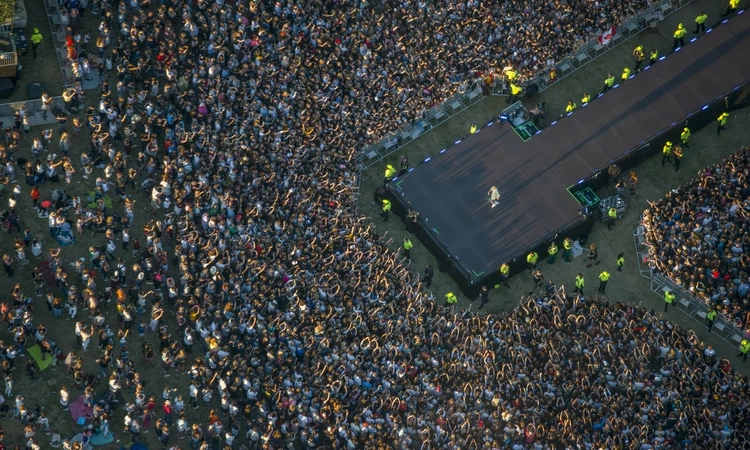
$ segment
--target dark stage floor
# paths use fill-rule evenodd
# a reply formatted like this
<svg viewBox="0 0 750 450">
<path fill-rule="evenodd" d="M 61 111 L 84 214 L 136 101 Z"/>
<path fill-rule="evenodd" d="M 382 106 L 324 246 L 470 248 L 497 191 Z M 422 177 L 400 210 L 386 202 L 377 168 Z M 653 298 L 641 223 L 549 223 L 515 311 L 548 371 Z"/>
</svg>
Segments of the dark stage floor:
<svg viewBox="0 0 750 450">
<path fill-rule="evenodd" d="M 509 125 L 493 125 L 453 146 L 390 184 L 389 188 L 398 190 L 410 207 L 418 212 L 462 266 L 476 277 L 496 269 L 501 264 L 525 253 L 530 247 L 576 220 L 580 204 L 567 192 L 568 187 L 604 168 L 630 150 L 635 149 L 697 110 L 750 79 L 750 13 L 736 17 L 615 89 L 524 143 Z M 497 184 L 502 196 L 500 205 L 492 209 L 486 200 L 488 189 Z M 573 98 L 580 98 L 581 92 L 571 93 Z"/>
</svg>

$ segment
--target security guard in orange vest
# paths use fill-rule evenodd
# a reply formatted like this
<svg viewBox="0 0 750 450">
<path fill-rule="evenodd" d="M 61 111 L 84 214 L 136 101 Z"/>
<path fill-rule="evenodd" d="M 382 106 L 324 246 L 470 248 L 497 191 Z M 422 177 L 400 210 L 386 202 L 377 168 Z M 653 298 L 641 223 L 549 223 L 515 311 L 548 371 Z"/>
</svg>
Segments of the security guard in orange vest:
<svg viewBox="0 0 750 450">
<path fill-rule="evenodd" d="M 613 225 L 614 225 L 617 218 L 617 210 L 615 207 L 611 207 L 608 211 L 608 230 L 610 230 Z"/>
<path fill-rule="evenodd" d="M 691 132 L 689 128 L 685 126 L 680 136 L 681 143 L 684 148 L 689 148 L 689 141 L 691 136 Z"/>
<path fill-rule="evenodd" d="M 665 307 L 664 312 L 666 313 L 668 310 L 669 305 L 672 304 L 676 297 L 670 290 L 665 291 L 664 301 Z"/>
<path fill-rule="evenodd" d="M 707 20 L 708 16 L 704 11 L 701 11 L 695 20 L 696 26 L 696 30 L 695 28 L 694 34 L 698 34 L 700 30 L 701 31 L 705 32 L 705 21 Z"/>
<path fill-rule="evenodd" d="M 727 112 L 723 112 L 717 119 L 718 123 L 717 136 L 719 136 L 721 130 L 726 130 L 726 125 L 729 115 Z"/>
<path fill-rule="evenodd" d="M 575 281 L 575 286 L 574 293 L 579 293 L 582 297 L 584 293 L 585 280 L 582 274 L 580 273 L 576 276 Z"/>
<path fill-rule="evenodd" d="M 413 247 L 411 240 L 407 237 L 408 238 L 404 238 L 403 246 L 405 255 L 408 261 L 409 259 L 410 261 L 410 251 Z"/>
<path fill-rule="evenodd" d="M 501 283 L 505 285 L 508 288 L 510 288 L 509 283 L 507 282 L 509 275 L 509 268 L 508 264 L 504 263 L 503 263 L 499 269 L 500 273 L 500 277 Z"/>
<path fill-rule="evenodd" d="M 387 199 L 383 199 L 382 202 L 382 216 L 384 221 L 388 221 L 388 216 L 392 206 L 390 201 Z"/>
<path fill-rule="evenodd" d="M 740 1 L 741 0 L 729 0 L 729 4 L 727 9 L 724 15 L 722 16 L 727 16 L 735 12 L 736 9 Z"/>
<path fill-rule="evenodd" d="M 680 145 L 676 145 L 674 149 L 675 165 L 675 172 L 679 171 L 680 163 L 681 160 L 683 156 L 683 149 Z"/>
<path fill-rule="evenodd" d="M 603 93 L 607 91 L 613 87 L 615 82 L 615 78 L 610 72 L 607 77 L 604 81 L 604 87 L 602 93 Z"/>
<path fill-rule="evenodd" d="M 590 102 L 591 98 L 591 97 L 588 93 L 584 93 L 584 94 L 581 100 L 582 104 L 582 106 L 585 105 Z"/>
<path fill-rule="evenodd" d="M 671 157 L 673 146 L 672 142 L 671 141 L 667 141 L 664 146 L 663 148 L 663 152 L 662 167 L 665 167 L 665 162 L 669 161 L 670 163 L 671 161 Z"/>
<path fill-rule="evenodd" d="M 571 261 L 573 242 L 571 238 L 567 236 L 564 240 L 563 245 L 563 258 L 565 262 L 569 262 Z"/>
<path fill-rule="evenodd" d="M 640 66 L 645 58 L 645 53 L 644 49 L 642 45 L 638 45 L 634 50 L 633 52 L 633 56 L 636 62 L 635 68 L 633 70 L 635 73 L 639 72 L 639 70 Z"/>
<path fill-rule="evenodd" d="M 576 110 L 577 106 L 572 100 L 569 100 L 568 104 L 566 108 L 566 113 L 571 113 Z"/>
<path fill-rule="evenodd" d="M 514 83 L 515 82 L 511 82 L 510 85 L 510 95 L 506 101 L 507 104 L 511 104 L 515 103 L 515 102 L 522 91 L 522 88 Z"/>
<path fill-rule="evenodd" d="M 532 251 L 527 256 L 527 262 L 529 265 L 529 269 L 532 271 L 537 269 L 538 255 L 536 252 Z"/>
<path fill-rule="evenodd" d="M 674 39 L 673 51 L 680 47 L 684 46 L 684 37 L 686 33 L 686 31 L 682 23 L 681 22 L 678 26 L 677 30 L 675 31 L 673 35 Z"/>
<path fill-rule="evenodd" d="M 707 314 L 706 315 L 707 320 L 708 324 L 708 331 L 711 332 L 718 314 L 718 313 L 715 308 L 711 308 Z"/>
<path fill-rule="evenodd" d="M 610 274 L 606 271 L 604 271 L 599 274 L 600 284 L 598 290 L 598 292 L 602 294 L 606 294 L 606 291 L 605 293 L 607 283 L 610 277 Z"/>
</svg>

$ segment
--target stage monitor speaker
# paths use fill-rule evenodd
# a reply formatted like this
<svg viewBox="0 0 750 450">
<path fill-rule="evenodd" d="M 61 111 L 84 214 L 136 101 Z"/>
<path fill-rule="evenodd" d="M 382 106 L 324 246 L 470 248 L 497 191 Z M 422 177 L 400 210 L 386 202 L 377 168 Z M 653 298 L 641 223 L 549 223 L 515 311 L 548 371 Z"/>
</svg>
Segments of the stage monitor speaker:
<svg viewBox="0 0 750 450">
<path fill-rule="evenodd" d="M 525 96 L 530 99 L 534 97 L 539 91 L 539 86 L 535 83 L 526 87 Z"/>
<path fill-rule="evenodd" d="M 10 97 L 13 93 L 15 87 L 11 79 L 7 78 L 0 78 L 0 98 L 5 99 Z"/>
<path fill-rule="evenodd" d="M 34 83 L 29 83 L 26 87 L 27 91 L 27 95 L 29 99 L 40 99 L 43 93 L 47 91 L 47 86 L 45 82 L 36 82 Z"/>
</svg>

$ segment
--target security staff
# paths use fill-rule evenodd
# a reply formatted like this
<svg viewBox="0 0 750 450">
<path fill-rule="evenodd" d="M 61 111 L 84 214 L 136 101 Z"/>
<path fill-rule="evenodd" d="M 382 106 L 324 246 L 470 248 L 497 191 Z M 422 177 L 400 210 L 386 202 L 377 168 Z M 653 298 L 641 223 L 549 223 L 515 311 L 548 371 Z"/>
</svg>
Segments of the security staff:
<svg viewBox="0 0 750 450">
<path fill-rule="evenodd" d="M 653 49 L 650 53 L 649 60 L 649 64 L 650 66 L 655 64 L 658 60 L 658 51 L 657 49 Z"/>
<path fill-rule="evenodd" d="M 695 28 L 694 34 L 698 34 L 700 30 L 701 31 L 705 32 L 705 21 L 707 20 L 708 16 L 704 11 L 701 11 L 695 20 L 696 26 L 696 30 Z"/>
<path fill-rule="evenodd" d="M 445 295 L 446 301 L 445 306 L 451 306 L 457 303 L 457 299 L 456 295 L 452 292 L 450 292 Z"/>
<path fill-rule="evenodd" d="M 621 271 L 625 261 L 623 252 L 620 252 L 617 256 L 616 264 L 617 266 L 617 271 Z"/>
<path fill-rule="evenodd" d="M 384 221 L 388 221 L 389 212 L 390 212 L 392 206 L 390 201 L 387 199 L 383 199 L 382 202 L 382 216 Z"/>
<path fill-rule="evenodd" d="M 505 285 L 508 288 L 510 288 L 509 283 L 507 282 L 509 275 L 509 268 L 508 264 L 504 263 L 503 263 L 499 269 L 500 273 L 500 279 L 501 283 Z"/>
<path fill-rule="evenodd" d="M 506 67 L 503 71 L 506 78 L 509 82 L 514 82 L 517 77 L 517 73 L 514 69 L 513 67 Z"/>
<path fill-rule="evenodd" d="M 690 128 L 689 130 L 688 126 L 684 127 L 683 131 L 680 136 L 681 143 L 684 148 L 689 148 L 689 142 L 691 134 Z"/>
<path fill-rule="evenodd" d="M 30 38 L 32 45 L 33 58 L 35 59 L 37 56 L 37 49 L 39 45 L 42 41 L 43 40 L 43 36 L 40 32 L 38 28 L 34 28 L 33 32 Z"/>
<path fill-rule="evenodd" d="M 529 270 L 533 271 L 537 269 L 538 255 L 536 252 L 532 251 L 527 256 L 527 262 L 529 265 Z"/>
<path fill-rule="evenodd" d="M 665 314 L 668 310 L 668 306 L 672 304 L 676 297 L 669 289 L 665 293 L 664 298 L 664 302 L 665 306 L 664 310 Z"/>
<path fill-rule="evenodd" d="M 642 45 L 638 45 L 634 50 L 633 52 L 633 56 L 636 62 L 635 68 L 632 70 L 637 73 L 639 70 L 640 66 L 645 58 L 645 53 L 644 49 Z"/>
<path fill-rule="evenodd" d="M 566 108 L 566 113 L 572 113 L 577 107 L 577 105 L 571 100 L 570 99 Z"/>
<path fill-rule="evenodd" d="M 412 249 L 413 245 L 409 238 L 407 237 L 408 238 L 404 238 L 403 246 L 405 255 L 408 260 L 410 260 L 410 250 Z"/>
<path fill-rule="evenodd" d="M 667 141 L 664 146 L 663 149 L 662 167 L 665 167 L 665 162 L 668 162 L 667 161 L 671 162 L 671 157 L 673 146 L 672 142 L 671 141 Z"/>
<path fill-rule="evenodd" d="M 489 294 L 489 290 L 487 286 L 482 286 L 480 289 L 480 293 L 481 303 L 478 309 L 482 309 L 484 305 L 488 302 Z"/>
<path fill-rule="evenodd" d="M 409 166 L 409 159 L 407 155 L 402 155 L 400 163 L 400 167 L 399 176 L 400 176 L 408 172 Z"/>
<path fill-rule="evenodd" d="M 686 33 L 686 31 L 682 23 L 681 22 L 678 26 L 677 30 L 674 32 L 673 36 L 674 38 L 673 51 L 680 47 L 684 46 L 684 37 Z"/>
<path fill-rule="evenodd" d="M 629 67 L 628 69 L 627 67 L 623 69 L 623 72 L 621 77 L 623 82 L 628 80 L 629 79 L 631 75 L 631 71 Z"/>
<path fill-rule="evenodd" d="M 711 332 L 718 314 L 718 313 L 715 308 L 713 308 L 706 314 L 706 318 L 708 323 L 708 331 Z"/>
<path fill-rule="evenodd" d="M 566 237 L 563 243 L 563 258 L 565 262 L 569 262 L 571 261 L 573 242 L 571 238 L 567 237 Z"/>
<path fill-rule="evenodd" d="M 574 293 L 578 293 L 582 296 L 584 295 L 584 291 L 585 281 L 583 275 L 580 273 L 576 276 L 575 281 L 575 288 Z"/>
<path fill-rule="evenodd" d="M 471 127 L 470 128 L 470 133 L 471 135 L 475 134 L 478 130 L 478 126 L 477 128 L 476 124 L 472 123 Z"/>
<path fill-rule="evenodd" d="M 385 170 L 384 177 L 384 187 L 392 180 L 396 173 L 396 171 L 392 164 L 388 164 Z"/>
<path fill-rule="evenodd" d="M 521 87 L 512 82 L 510 84 L 510 95 L 506 101 L 507 104 L 512 104 L 516 101 L 518 96 L 520 95 L 522 91 Z"/>
<path fill-rule="evenodd" d="M 721 130 L 726 130 L 726 125 L 729 115 L 727 112 L 723 112 L 717 119 L 718 123 L 717 136 L 719 136 Z"/>
<path fill-rule="evenodd" d="M 607 77 L 604 81 L 604 88 L 602 92 L 603 93 L 607 91 L 613 87 L 614 86 L 615 78 L 610 72 Z"/>
<path fill-rule="evenodd" d="M 548 264 L 553 264 L 555 260 L 556 255 L 559 251 L 558 247 L 554 241 L 552 241 L 548 249 L 548 255 L 549 253 L 548 260 Z"/>
<path fill-rule="evenodd" d="M 683 156 L 683 151 L 682 147 L 680 145 L 676 146 L 675 146 L 674 150 L 675 164 L 675 172 L 679 171 L 680 163 L 681 160 Z"/>
<path fill-rule="evenodd" d="M 738 5 L 740 0 L 729 0 L 729 4 L 727 9 L 724 15 L 722 16 L 726 16 L 731 14 L 734 13 Z"/>
<path fill-rule="evenodd" d="M 608 212 L 608 230 L 610 230 L 613 225 L 614 225 L 617 218 L 617 210 L 615 207 L 611 207 Z"/>
<path fill-rule="evenodd" d="M 591 97 L 588 93 L 584 93 L 584 94 L 581 100 L 583 106 L 590 102 L 591 98 Z"/>
<path fill-rule="evenodd" d="M 604 271 L 599 274 L 600 284 L 598 290 L 598 292 L 602 294 L 606 294 L 605 291 L 607 283 L 610 277 L 610 274 L 606 271 Z"/>
<path fill-rule="evenodd" d="M 430 287 L 431 286 L 431 282 L 434 275 L 434 270 L 431 265 L 427 264 L 424 271 L 424 276 L 421 281 L 425 283 L 426 287 Z"/>
<path fill-rule="evenodd" d="M 743 362 L 746 361 L 748 353 L 750 350 L 750 341 L 747 339 L 743 339 L 740 344 L 740 353 L 736 356 L 743 356 Z"/>
</svg>

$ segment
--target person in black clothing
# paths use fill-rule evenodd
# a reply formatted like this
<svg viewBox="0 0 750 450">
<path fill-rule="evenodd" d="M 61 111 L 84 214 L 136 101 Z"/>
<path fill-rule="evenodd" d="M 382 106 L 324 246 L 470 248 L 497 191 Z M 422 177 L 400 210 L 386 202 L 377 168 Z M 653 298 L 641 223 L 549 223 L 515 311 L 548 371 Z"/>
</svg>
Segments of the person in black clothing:
<svg viewBox="0 0 750 450">
<path fill-rule="evenodd" d="M 482 286 L 481 290 L 480 288 L 480 293 L 481 303 L 478 309 L 482 309 L 487 302 L 488 304 L 489 294 L 489 290 L 487 286 Z"/>
<path fill-rule="evenodd" d="M 408 171 L 409 167 L 409 160 L 407 155 L 402 155 L 400 165 L 400 169 L 398 177 L 404 174 Z"/>
<path fill-rule="evenodd" d="M 434 275 L 434 271 L 432 267 L 429 264 L 425 266 L 424 276 L 422 280 L 421 280 L 427 287 L 431 287 L 431 282 Z"/>
</svg>

